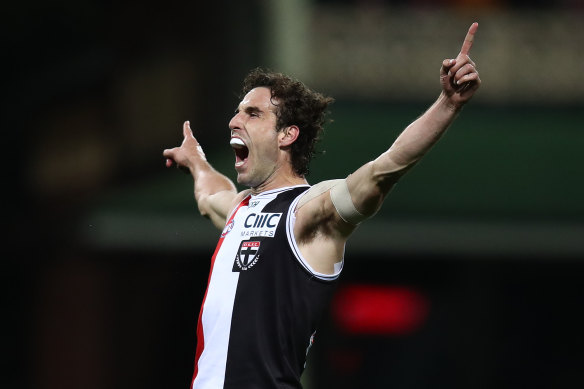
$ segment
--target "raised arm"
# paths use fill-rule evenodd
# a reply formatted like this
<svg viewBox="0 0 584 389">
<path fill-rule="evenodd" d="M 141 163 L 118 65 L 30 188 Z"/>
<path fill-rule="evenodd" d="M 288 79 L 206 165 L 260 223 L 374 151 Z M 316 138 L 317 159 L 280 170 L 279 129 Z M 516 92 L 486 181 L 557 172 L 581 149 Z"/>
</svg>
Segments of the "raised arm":
<svg viewBox="0 0 584 389">
<path fill-rule="evenodd" d="M 376 159 L 364 165 L 344 180 L 326 181 L 313 186 L 299 202 L 296 211 L 296 223 L 294 227 L 294 233 L 301 252 L 313 269 L 326 274 L 333 274 L 334 264 L 342 258 L 345 242 L 360 220 L 372 215 L 380 208 L 385 198 L 398 179 L 414 165 L 440 138 L 458 114 L 464 104 L 468 102 L 480 85 L 480 79 L 474 63 L 468 55 L 478 27 L 478 23 L 473 23 L 469 29 L 459 54 L 455 59 L 444 59 L 440 71 L 441 93 L 436 102 L 421 116 L 406 128 L 398 137 L 390 148 Z"/>
<path fill-rule="evenodd" d="M 237 193 L 236 188 L 232 181 L 225 176 L 216 171 L 207 161 L 204 153 L 200 145 L 194 136 L 188 121 L 183 124 L 183 134 L 184 138 L 182 144 L 178 147 L 164 150 L 163 155 L 166 159 L 166 166 L 170 167 L 174 164 L 181 168 L 189 171 L 194 180 L 194 194 L 200 213 L 204 216 L 210 219 L 217 228 L 222 229 L 229 213 L 235 205 L 234 202 L 237 197 Z"/>
<path fill-rule="evenodd" d="M 479 87 L 481 82 L 475 64 L 468 56 L 478 27 L 478 23 L 473 23 L 469 29 L 459 54 L 455 59 L 444 59 L 440 71 L 440 80 L 442 91 L 436 102 L 420 117 L 407 127 L 398 137 L 391 147 L 375 160 L 363 166 L 347 178 L 347 183 L 355 208 L 365 216 L 370 216 L 378 210 L 387 194 L 400 177 L 412 167 L 440 139 L 462 108 L 464 104 L 468 102 Z"/>
</svg>

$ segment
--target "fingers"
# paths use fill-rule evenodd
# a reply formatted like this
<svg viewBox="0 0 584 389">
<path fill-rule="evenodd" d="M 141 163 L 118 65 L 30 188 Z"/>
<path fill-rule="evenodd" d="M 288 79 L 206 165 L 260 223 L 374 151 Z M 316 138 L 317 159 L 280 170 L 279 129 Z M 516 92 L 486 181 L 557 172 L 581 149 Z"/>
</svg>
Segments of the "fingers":
<svg viewBox="0 0 584 389">
<path fill-rule="evenodd" d="M 474 22 L 470 27 L 461 48 L 460 52 L 455 59 L 447 59 L 443 60 L 440 72 L 440 78 L 443 90 L 452 102 L 460 106 L 468 101 L 479 87 L 481 82 L 475 63 L 470 59 L 469 55 L 474 39 L 475 34 L 478 28 L 478 23 Z"/>
<path fill-rule="evenodd" d="M 177 146 L 175 148 L 163 150 L 163 157 L 165 157 L 165 165 L 167 168 L 172 166 L 175 162 L 175 157 L 178 150 Z M 185 121 L 183 125 L 183 134 L 184 138 L 183 140 L 183 144 L 186 139 L 190 137 L 194 139 L 193 133 L 190 127 L 190 121 Z"/>
<path fill-rule="evenodd" d="M 474 36 L 478 28 L 478 23 L 474 22 L 470 27 L 468 31 L 464 41 L 461 48 L 460 54 L 463 55 L 468 55 L 472 46 L 474 40 Z"/>
<path fill-rule="evenodd" d="M 444 59 L 440 70 L 441 76 L 444 76 L 448 74 L 451 68 L 456 62 L 456 60 L 454 59 Z"/>
<path fill-rule="evenodd" d="M 185 138 L 189 136 L 193 136 L 193 133 L 190 127 L 190 123 L 189 121 L 185 121 L 183 125 L 183 135 Z"/>
<path fill-rule="evenodd" d="M 441 83 L 445 92 L 449 95 L 456 93 L 462 97 L 464 95 L 466 100 L 477 90 L 481 83 L 479 74 L 473 61 L 465 55 L 464 57 L 455 59 L 447 59 L 443 60 L 440 75 Z"/>
<path fill-rule="evenodd" d="M 478 28 L 478 23 L 474 22 L 470 27 L 468 31 L 462 46 L 461 50 L 456 59 L 448 59 L 444 60 L 442 66 L 441 71 L 441 75 L 445 76 L 445 72 L 449 76 L 458 75 L 457 79 L 461 78 L 465 74 L 459 74 L 458 71 L 470 64 L 474 67 L 476 66 L 474 62 L 470 59 L 469 54 L 471 48 L 474 40 L 474 36 Z"/>
<path fill-rule="evenodd" d="M 180 146 L 163 150 L 162 154 L 165 159 L 165 166 L 170 167 L 174 165 L 188 172 L 188 167 L 194 159 L 202 160 L 206 160 L 201 147 L 193 134 L 189 121 L 185 121 L 183 124 L 183 140 Z"/>
<path fill-rule="evenodd" d="M 165 165 L 167 168 L 172 166 L 174 162 L 174 156 L 176 147 L 172 149 L 167 149 L 163 150 L 163 157 L 165 157 Z"/>
<path fill-rule="evenodd" d="M 476 79 L 476 76 L 479 76 L 473 63 L 467 63 L 459 69 L 455 73 L 452 78 L 452 82 L 456 85 L 460 85 L 465 82 Z"/>
<path fill-rule="evenodd" d="M 466 55 L 460 55 L 455 59 L 450 59 L 444 60 L 442 65 L 441 72 L 441 77 L 452 77 L 452 81 L 455 85 L 462 77 L 471 72 L 476 72 L 476 66 L 474 62 Z"/>
</svg>

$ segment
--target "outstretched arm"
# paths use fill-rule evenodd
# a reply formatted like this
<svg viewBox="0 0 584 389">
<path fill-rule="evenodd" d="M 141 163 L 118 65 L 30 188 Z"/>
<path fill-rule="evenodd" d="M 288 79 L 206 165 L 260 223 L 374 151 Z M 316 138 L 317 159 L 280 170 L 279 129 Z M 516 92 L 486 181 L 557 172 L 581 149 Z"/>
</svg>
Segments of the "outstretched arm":
<svg viewBox="0 0 584 389">
<path fill-rule="evenodd" d="M 406 172 L 440 139 L 462 108 L 464 104 L 468 102 L 479 87 L 481 82 L 474 62 L 470 59 L 469 54 L 478 27 L 478 23 L 473 23 L 469 29 L 459 54 L 455 59 L 444 59 L 440 71 L 440 79 L 442 91 L 436 102 L 420 117 L 407 127 L 398 137 L 391 147 L 375 160 L 363 166 L 347 178 L 347 183 L 354 205 L 359 212 L 367 216 L 374 214 L 379 208 L 392 187 L 402 175 Z"/>
<path fill-rule="evenodd" d="M 376 159 L 364 165 L 344 180 L 329 181 L 315 185 L 298 204 L 296 211 L 297 216 L 294 231 L 300 250 L 314 270 L 327 274 L 333 274 L 334 264 L 342 258 L 346 240 L 355 228 L 358 221 L 375 213 L 381 206 L 384 199 L 398 179 L 414 165 L 440 138 L 459 113 L 463 105 L 468 102 L 480 85 L 480 79 L 474 63 L 468 56 L 478 25 L 474 22 L 469 29 L 459 55 L 454 59 L 444 59 L 440 71 L 441 93 L 437 100 L 427 111 L 404 130 L 389 149 Z"/>
<path fill-rule="evenodd" d="M 184 139 L 182 143 L 179 147 L 164 150 L 163 155 L 166 159 L 166 166 L 169 167 L 176 163 L 179 168 L 188 169 L 194 180 L 194 195 L 197 202 L 200 213 L 204 216 L 210 219 L 217 228 L 222 229 L 229 213 L 234 206 L 234 202 L 237 196 L 236 188 L 232 181 L 225 176 L 216 171 L 207 161 L 204 153 L 200 145 L 194 136 L 188 121 L 183 124 L 183 133 Z"/>
</svg>

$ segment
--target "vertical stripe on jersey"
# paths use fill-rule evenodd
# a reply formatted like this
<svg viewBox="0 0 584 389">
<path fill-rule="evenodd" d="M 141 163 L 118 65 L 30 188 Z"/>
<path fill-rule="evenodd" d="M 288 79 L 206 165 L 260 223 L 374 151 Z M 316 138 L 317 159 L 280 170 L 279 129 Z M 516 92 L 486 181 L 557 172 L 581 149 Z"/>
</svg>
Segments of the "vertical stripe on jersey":
<svg viewBox="0 0 584 389">
<path fill-rule="evenodd" d="M 196 377 L 197 379 L 199 361 L 204 349 L 204 343 L 203 312 L 209 289 L 211 282 L 215 260 L 225 238 L 223 233 L 218 242 L 211 260 L 210 270 L 209 275 L 207 288 L 204 295 L 198 319 L 196 335 L 197 333 L 197 341 L 194 371 L 191 384 L 191 389 L 193 389 Z M 227 226 L 234 219 L 237 212 L 242 206 L 247 206 L 251 196 L 248 196 L 238 205 L 225 225 Z"/>
</svg>

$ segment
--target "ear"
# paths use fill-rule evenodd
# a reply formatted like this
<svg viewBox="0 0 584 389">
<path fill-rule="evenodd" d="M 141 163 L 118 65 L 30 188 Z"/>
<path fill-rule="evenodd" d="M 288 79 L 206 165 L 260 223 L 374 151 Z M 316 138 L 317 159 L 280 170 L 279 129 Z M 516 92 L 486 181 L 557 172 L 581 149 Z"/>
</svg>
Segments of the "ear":
<svg viewBox="0 0 584 389">
<path fill-rule="evenodd" d="M 287 127 L 280 131 L 278 136 L 279 144 L 280 147 L 287 147 L 291 145 L 295 142 L 298 137 L 300 133 L 300 132 L 299 128 L 295 125 L 294 125 Z"/>
</svg>

